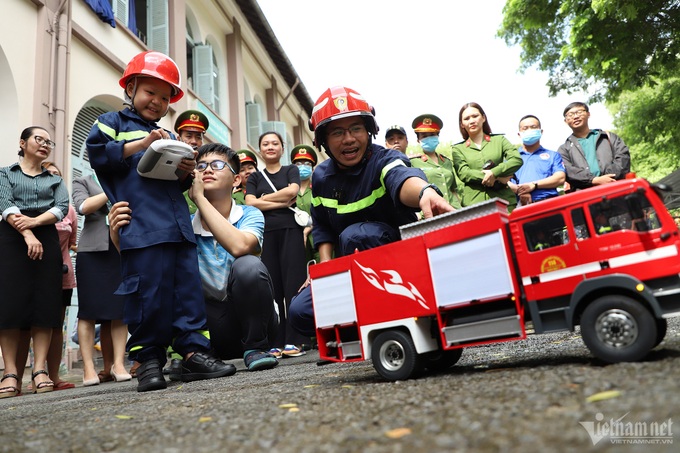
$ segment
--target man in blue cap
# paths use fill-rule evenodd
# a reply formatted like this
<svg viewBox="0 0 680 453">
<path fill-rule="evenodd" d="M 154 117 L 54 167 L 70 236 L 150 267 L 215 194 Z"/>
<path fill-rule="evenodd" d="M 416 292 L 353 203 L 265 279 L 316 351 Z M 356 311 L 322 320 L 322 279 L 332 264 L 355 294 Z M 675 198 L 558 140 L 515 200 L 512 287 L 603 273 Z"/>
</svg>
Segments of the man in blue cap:
<svg viewBox="0 0 680 453">
<path fill-rule="evenodd" d="M 406 132 L 404 128 L 397 125 L 393 125 L 388 128 L 385 135 L 385 147 L 389 149 L 393 149 L 401 152 L 405 154 L 408 146 L 408 140 Z"/>
</svg>

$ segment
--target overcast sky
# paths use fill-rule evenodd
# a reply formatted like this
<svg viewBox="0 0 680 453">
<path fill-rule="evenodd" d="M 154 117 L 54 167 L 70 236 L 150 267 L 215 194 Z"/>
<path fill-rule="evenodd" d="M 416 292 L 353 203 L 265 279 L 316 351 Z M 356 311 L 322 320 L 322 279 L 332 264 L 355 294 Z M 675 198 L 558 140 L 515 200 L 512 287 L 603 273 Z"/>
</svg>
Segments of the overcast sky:
<svg viewBox="0 0 680 453">
<path fill-rule="evenodd" d="M 398 124 L 407 128 L 410 144 L 417 143 L 410 122 L 422 113 L 434 113 L 444 121 L 441 142 L 462 140 L 457 124 L 460 107 L 467 102 L 476 101 L 484 108 L 493 133 L 504 133 L 514 143 L 519 143 L 516 124 L 525 114 L 534 114 L 541 120 L 544 132 L 541 144 L 555 151 L 571 132 L 563 121 L 562 111 L 569 102 L 587 99 L 583 94 L 549 97 L 546 85 L 547 75 L 534 70 L 518 73 L 520 49 L 507 47 L 504 41 L 496 37 L 505 0 L 432 0 L 424 1 L 402 0 L 257 0 L 288 57 L 314 102 L 329 86 L 342 85 L 358 90 L 375 109 L 380 130 L 377 143 L 384 144 L 384 132 L 389 125 Z M 612 129 L 611 118 L 603 104 L 591 105 L 591 127 Z"/>
</svg>

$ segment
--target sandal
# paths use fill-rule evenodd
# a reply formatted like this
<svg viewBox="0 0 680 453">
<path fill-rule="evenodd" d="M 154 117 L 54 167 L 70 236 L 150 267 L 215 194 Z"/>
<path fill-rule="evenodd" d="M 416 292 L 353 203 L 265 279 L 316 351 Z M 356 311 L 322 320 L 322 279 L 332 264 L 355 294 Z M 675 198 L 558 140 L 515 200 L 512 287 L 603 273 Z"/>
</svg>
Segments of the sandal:
<svg viewBox="0 0 680 453">
<path fill-rule="evenodd" d="M 141 363 L 136 361 L 135 360 L 131 368 L 130 369 L 130 374 L 132 378 L 136 378 L 137 376 L 136 371 L 137 373 L 137 369 L 141 366 Z"/>
<path fill-rule="evenodd" d="M 100 383 L 111 382 L 115 379 L 113 377 L 110 373 L 105 370 L 101 370 L 97 375 Z"/>
<path fill-rule="evenodd" d="M 15 386 L 5 386 L 0 388 L 0 398 L 5 398 L 18 396 L 20 392 L 19 388 Z M 12 378 L 18 382 L 18 375 L 11 373 L 3 375 L 2 379 L 0 379 L 0 382 L 4 381 L 5 379 Z"/>
<path fill-rule="evenodd" d="M 75 388 L 75 384 L 65 381 L 60 381 L 54 384 L 54 389 L 55 391 L 59 390 L 63 390 Z"/>
<path fill-rule="evenodd" d="M 34 382 L 36 377 L 42 374 L 49 376 L 47 370 L 39 370 L 31 374 L 31 378 L 33 382 L 33 393 L 43 393 L 50 392 L 54 390 L 54 384 L 51 380 L 45 381 L 38 383 Z"/>
</svg>

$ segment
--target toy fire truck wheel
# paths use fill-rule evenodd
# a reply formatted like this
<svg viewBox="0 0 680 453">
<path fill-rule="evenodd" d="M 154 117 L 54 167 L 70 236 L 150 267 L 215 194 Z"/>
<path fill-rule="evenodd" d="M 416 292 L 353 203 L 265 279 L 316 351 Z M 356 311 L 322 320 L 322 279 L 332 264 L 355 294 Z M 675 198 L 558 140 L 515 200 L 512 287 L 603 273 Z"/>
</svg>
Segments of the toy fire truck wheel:
<svg viewBox="0 0 680 453">
<path fill-rule="evenodd" d="M 462 356 L 463 348 L 458 349 L 442 351 L 439 350 L 423 354 L 424 367 L 429 370 L 434 372 L 445 371 L 457 363 Z"/>
<path fill-rule="evenodd" d="M 581 318 L 581 334 L 584 342 L 595 356 L 609 363 L 636 361 L 642 359 L 654 347 L 657 340 L 657 324 L 655 319 L 648 309 L 639 302 L 626 296 L 610 295 L 596 299 L 586 307 Z"/>
<path fill-rule="evenodd" d="M 656 319 L 657 331 L 657 335 L 654 347 L 658 346 L 663 340 L 665 338 L 667 331 L 667 320 L 662 318 L 660 319 Z"/>
<path fill-rule="evenodd" d="M 395 330 L 380 333 L 375 339 L 372 346 L 372 359 L 374 367 L 379 374 L 386 379 L 392 381 L 408 379 L 418 374 L 422 367 L 421 359 L 409 334 L 404 332 Z"/>
</svg>

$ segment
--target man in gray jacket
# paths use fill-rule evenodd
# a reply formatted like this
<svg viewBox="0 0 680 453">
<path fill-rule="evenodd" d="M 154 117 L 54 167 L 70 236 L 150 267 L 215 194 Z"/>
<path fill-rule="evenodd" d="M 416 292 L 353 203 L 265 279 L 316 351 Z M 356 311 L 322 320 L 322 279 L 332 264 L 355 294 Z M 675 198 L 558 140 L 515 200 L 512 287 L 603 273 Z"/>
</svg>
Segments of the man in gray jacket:
<svg viewBox="0 0 680 453">
<path fill-rule="evenodd" d="M 572 133 L 558 150 L 563 160 L 569 190 L 577 190 L 608 183 L 624 178 L 630 170 L 630 153 L 628 148 L 621 138 L 611 132 L 598 129 L 590 129 L 588 122 L 590 115 L 588 107 L 584 102 L 572 102 L 564 110 L 564 121 L 572 129 Z"/>
</svg>

